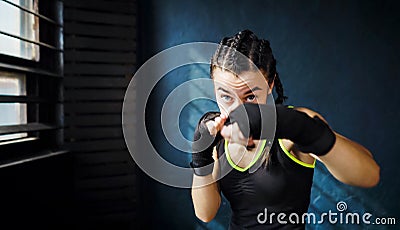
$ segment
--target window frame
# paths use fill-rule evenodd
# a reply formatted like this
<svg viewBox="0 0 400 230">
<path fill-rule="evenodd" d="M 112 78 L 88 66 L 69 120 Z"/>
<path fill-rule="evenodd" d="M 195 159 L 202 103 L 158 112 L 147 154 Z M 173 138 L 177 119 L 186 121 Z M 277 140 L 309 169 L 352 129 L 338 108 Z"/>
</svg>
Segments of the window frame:
<svg viewBox="0 0 400 230">
<path fill-rule="evenodd" d="M 41 156 L 50 156 L 59 153 L 67 152 L 62 149 L 63 141 L 63 88 L 62 84 L 63 76 L 63 21 L 62 17 L 63 5 L 62 1 L 58 0 L 39 0 L 38 4 L 39 12 L 36 13 L 21 6 L 16 6 L 12 3 L 6 0 L 0 0 L 10 4 L 21 10 L 34 15 L 39 20 L 39 41 L 27 41 L 39 46 L 39 52 L 40 58 L 38 61 L 21 58 L 0 53 L 0 71 L 12 73 L 23 73 L 26 77 L 26 96 L 18 96 L 0 95 L 0 103 L 18 102 L 27 104 L 27 125 L 21 125 L 0 126 L 0 134 L 6 134 L 28 132 L 28 137 L 0 142 L 0 168 L 4 165 L 8 165 L 12 162 L 23 162 Z M 0 31 L 1 34 L 8 34 L 4 31 Z"/>
</svg>

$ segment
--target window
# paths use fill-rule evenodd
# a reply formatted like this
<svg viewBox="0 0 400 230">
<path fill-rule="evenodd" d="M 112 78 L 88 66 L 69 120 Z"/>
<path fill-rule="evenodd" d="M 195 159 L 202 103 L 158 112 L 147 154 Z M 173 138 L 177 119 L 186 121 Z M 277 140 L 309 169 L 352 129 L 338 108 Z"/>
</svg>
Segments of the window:
<svg viewBox="0 0 400 230">
<path fill-rule="evenodd" d="M 21 96 L 26 96 L 26 83 L 24 74 L 20 74 L 4 72 L 0 71 L 0 95 Z M 22 103 L 1 103 L 0 106 L 1 115 L 0 118 L 0 126 L 11 125 L 18 125 L 27 124 L 27 117 L 26 104 Z M 0 141 L 8 140 L 17 138 L 26 137 L 28 133 L 19 133 L 17 134 L 12 134 L 4 135 L 0 136 Z"/>
<path fill-rule="evenodd" d="M 39 42 L 39 23 L 37 17 L 31 13 L 21 10 L 19 7 L 23 8 L 38 14 L 38 0 L 11 0 L 9 1 L 0 1 L 0 31 L 2 32 L 0 35 L 0 50 L 2 53 L 31 60 L 39 61 L 39 45 L 27 41 Z"/>
<path fill-rule="evenodd" d="M 63 24 L 62 19 L 62 2 L 58 0 L 0 0 L 0 167 L 5 162 L 23 160 L 29 157 L 57 152 L 61 148 L 63 140 L 62 117 L 63 108 L 62 97 L 63 58 L 62 35 Z"/>
</svg>

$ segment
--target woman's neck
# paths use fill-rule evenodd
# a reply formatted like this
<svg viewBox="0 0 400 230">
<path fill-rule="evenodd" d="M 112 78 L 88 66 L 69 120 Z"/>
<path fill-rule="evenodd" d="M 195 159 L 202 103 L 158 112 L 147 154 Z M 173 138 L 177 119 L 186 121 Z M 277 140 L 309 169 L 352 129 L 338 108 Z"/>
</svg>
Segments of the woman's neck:
<svg viewBox="0 0 400 230">
<path fill-rule="evenodd" d="M 258 140 L 254 140 L 254 144 L 255 144 L 254 148 L 248 149 L 244 145 L 233 143 L 228 143 L 228 149 L 229 155 L 233 162 L 238 166 L 242 168 L 244 168 L 248 166 L 255 158 L 262 147 L 261 142 Z"/>
</svg>

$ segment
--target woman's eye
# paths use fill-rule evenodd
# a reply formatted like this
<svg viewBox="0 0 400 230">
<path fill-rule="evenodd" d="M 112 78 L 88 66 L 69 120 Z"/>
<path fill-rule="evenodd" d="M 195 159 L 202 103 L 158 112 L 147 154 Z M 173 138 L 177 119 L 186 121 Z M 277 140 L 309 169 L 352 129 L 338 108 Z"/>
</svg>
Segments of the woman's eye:
<svg viewBox="0 0 400 230">
<path fill-rule="evenodd" d="M 221 95 L 221 98 L 226 102 L 230 102 L 232 99 L 232 97 L 227 95 Z"/>
<path fill-rule="evenodd" d="M 257 98 L 256 97 L 255 95 L 251 95 L 247 97 L 246 96 L 246 101 L 252 102 L 253 101 Z"/>
</svg>

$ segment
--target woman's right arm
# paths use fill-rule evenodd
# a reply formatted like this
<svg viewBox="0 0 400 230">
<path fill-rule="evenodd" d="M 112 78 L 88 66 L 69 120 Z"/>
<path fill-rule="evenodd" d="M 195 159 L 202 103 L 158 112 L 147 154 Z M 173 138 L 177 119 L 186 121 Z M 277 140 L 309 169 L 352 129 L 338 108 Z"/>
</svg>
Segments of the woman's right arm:
<svg viewBox="0 0 400 230">
<path fill-rule="evenodd" d="M 194 209 L 196 215 L 201 221 L 205 222 L 209 222 L 214 218 L 218 211 L 219 207 L 221 203 L 221 198 L 220 191 L 217 179 L 218 173 L 219 172 L 218 167 L 218 161 L 216 155 L 216 151 L 214 147 L 213 157 L 215 161 L 213 173 L 205 176 L 198 176 L 195 174 L 193 175 L 192 198 Z"/>
<path fill-rule="evenodd" d="M 218 167 L 218 162 L 216 154 L 216 150 L 214 147 L 213 156 L 215 162 L 214 166 L 213 173 L 205 176 L 198 176 L 194 174 L 193 179 L 192 189 L 191 191 L 192 195 L 192 199 L 195 211 L 195 215 L 203 222 L 210 222 L 215 216 L 220 206 L 221 200 L 220 191 L 218 183 L 216 179 L 218 175 L 216 174 L 219 172 Z"/>
<path fill-rule="evenodd" d="M 215 146 L 221 137 L 218 133 L 226 121 L 227 117 L 214 112 L 210 112 L 203 115 L 196 128 L 194 135 L 194 142 L 192 146 L 193 153 L 191 166 L 193 167 L 195 172 L 193 177 L 192 192 L 192 199 L 195 211 L 195 215 L 204 222 L 210 222 L 215 216 L 220 206 L 221 200 L 220 191 L 217 179 L 219 171 L 218 162 L 217 151 Z M 203 170 L 198 171 L 195 168 L 206 166 L 214 162 L 214 165 L 205 171 Z M 213 143 L 209 142 L 213 139 Z"/>
</svg>

